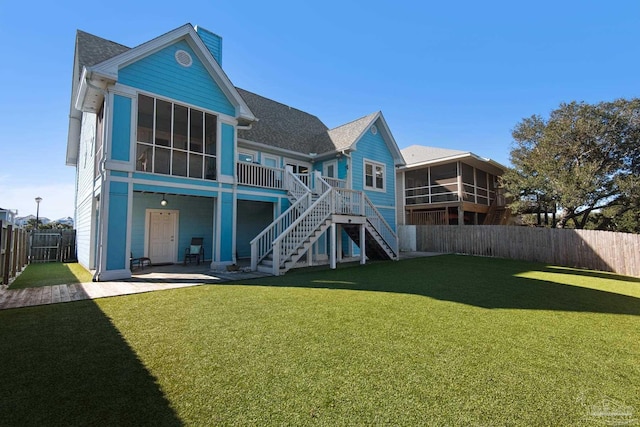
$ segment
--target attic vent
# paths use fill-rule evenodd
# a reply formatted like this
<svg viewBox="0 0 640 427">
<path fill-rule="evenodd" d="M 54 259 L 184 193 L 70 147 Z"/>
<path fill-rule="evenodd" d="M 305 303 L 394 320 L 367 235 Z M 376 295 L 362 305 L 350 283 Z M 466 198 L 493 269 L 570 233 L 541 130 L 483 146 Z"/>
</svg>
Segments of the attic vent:
<svg viewBox="0 0 640 427">
<path fill-rule="evenodd" d="M 190 67 L 193 63 L 191 55 L 187 52 L 183 50 L 177 50 L 175 53 L 175 58 L 178 63 L 182 66 L 186 67 Z"/>
<path fill-rule="evenodd" d="M 370 129 L 371 133 L 374 135 L 376 135 L 378 132 L 378 130 L 376 126 L 374 124 Z"/>
</svg>

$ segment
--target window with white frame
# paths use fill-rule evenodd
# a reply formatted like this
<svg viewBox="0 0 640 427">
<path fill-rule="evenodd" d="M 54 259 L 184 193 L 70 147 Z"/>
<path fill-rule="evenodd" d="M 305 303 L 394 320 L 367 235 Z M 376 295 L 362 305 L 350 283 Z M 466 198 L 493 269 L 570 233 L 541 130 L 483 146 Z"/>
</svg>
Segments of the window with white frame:
<svg viewBox="0 0 640 427">
<path fill-rule="evenodd" d="M 257 154 L 255 152 L 243 151 L 238 151 L 238 161 L 248 163 L 256 163 Z"/>
<path fill-rule="evenodd" d="M 216 160 L 217 116 L 199 110 L 171 102 L 144 95 L 138 94 L 136 162 L 136 171 L 213 180 L 216 180 Z"/>
<path fill-rule="evenodd" d="M 371 161 L 365 160 L 364 163 L 364 185 L 365 189 L 371 189 L 381 191 L 385 190 L 385 165 Z"/>
</svg>

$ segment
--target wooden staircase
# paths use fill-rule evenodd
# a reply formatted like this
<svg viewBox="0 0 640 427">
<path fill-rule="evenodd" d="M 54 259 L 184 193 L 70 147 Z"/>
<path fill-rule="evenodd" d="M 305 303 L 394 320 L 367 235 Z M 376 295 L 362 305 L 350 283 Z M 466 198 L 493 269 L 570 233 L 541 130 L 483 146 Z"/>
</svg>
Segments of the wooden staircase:
<svg viewBox="0 0 640 427">
<path fill-rule="evenodd" d="M 365 248 L 366 254 L 369 259 L 382 260 L 396 259 L 393 256 L 393 251 L 384 241 L 376 230 L 368 222 L 365 227 Z M 356 244 L 358 247 L 362 248 L 360 240 L 359 225 L 344 225 L 343 223 L 342 228 Z"/>
<path fill-rule="evenodd" d="M 490 206 L 489 210 L 482 225 L 506 225 L 511 217 L 511 212 L 507 205 L 505 198 L 503 189 L 498 189 L 496 197 Z"/>
</svg>

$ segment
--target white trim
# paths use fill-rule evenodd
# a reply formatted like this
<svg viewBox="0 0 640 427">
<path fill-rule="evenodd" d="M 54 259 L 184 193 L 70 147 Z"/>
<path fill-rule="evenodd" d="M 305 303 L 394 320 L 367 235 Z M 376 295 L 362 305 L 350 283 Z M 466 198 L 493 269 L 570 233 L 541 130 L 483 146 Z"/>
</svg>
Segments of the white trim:
<svg viewBox="0 0 640 427">
<path fill-rule="evenodd" d="M 238 210 L 237 203 L 237 193 L 235 190 L 232 194 L 232 243 L 231 241 L 232 250 L 231 259 L 235 265 L 237 261 L 236 257 L 237 251 L 237 208 Z"/>
<path fill-rule="evenodd" d="M 334 176 L 331 177 L 334 178 L 338 179 L 338 163 L 337 159 L 335 159 L 323 163 L 322 166 L 322 172 L 323 176 L 329 176 L 327 172 L 327 170 L 329 166 L 333 166 L 334 168 Z"/>
<path fill-rule="evenodd" d="M 135 166 L 130 160 L 129 162 L 117 160 L 106 160 L 105 163 L 105 168 L 106 170 L 122 172 L 135 172 Z M 175 176 L 174 174 L 169 176 Z"/>
<path fill-rule="evenodd" d="M 184 40 L 191 46 L 208 71 L 227 97 L 234 101 L 236 109 L 236 114 L 250 121 L 255 121 L 255 117 L 245 102 L 194 29 L 189 23 L 164 34 L 90 68 L 91 71 L 117 81 L 119 69 L 156 52 L 180 40 Z"/>
<path fill-rule="evenodd" d="M 248 163 L 257 163 L 258 153 L 257 151 L 249 150 L 242 148 L 238 147 L 236 151 L 235 161 L 238 162 L 242 161 L 239 159 L 240 154 L 251 156 L 252 158 L 251 162 L 246 162 L 242 159 L 243 162 Z"/>
<path fill-rule="evenodd" d="M 125 242 L 125 246 L 126 250 L 125 255 L 125 268 L 130 271 L 130 262 L 127 262 L 128 257 L 126 257 L 127 254 L 132 255 L 131 246 L 132 229 L 133 209 L 133 186 L 127 179 L 127 188 L 128 192 L 127 197 L 127 230 Z"/>
<path fill-rule="evenodd" d="M 160 95 L 140 89 L 135 88 L 135 99 L 137 100 L 139 94 L 159 100 L 182 106 L 201 111 L 201 112 L 217 116 L 217 122 L 222 122 L 226 123 L 235 127 L 237 124 L 237 120 L 229 115 L 205 108 L 204 107 L 179 100 Z M 137 128 L 137 115 L 134 123 Z M 136 115 L 137 113 L 137 106 L 136 108 Z"/>
<path fill-rule="evenodd" d="M 260 151 L 276 153 L 280 153 L 281 156 L 286 158 L 288 156 L 291 158 L 296 158 L 299 160 L 307 161 L 311 162 L 311 157 L 307 154 L 302 153 L 291 150 L 285 149 L 280 148 L 257 142 L 249 140 L 242 138 L 237 138 L 238 142 L 249 146 Z"/>
<path fill-rule="evenodd" d="M 222 234 L 220 229 L 221 225 L 222 213 L 222 204 L 220 200 L 215 204 L 215 212 L 214 225 L 215 223 L 218 229 L 214 228 L 214 232 L 216 236 L 215 245 L 215 257 L 212 257 L 211 267 L 214 268 L 214 265 L 218 265 L 220 261 L 221 245 L 221 236 Z"/>
<path fill-rule="evenodd" d="M 100 274 L 99 281 L 101 282 L 128 279 L 132 277 L 131 272 L 128 267 L 126 269 L 116 270 L 103 270 Z"/>
<path fill-rule="evenodd" d="M 261 164 L 265 166 L 270 166 L 265 164 L 265 160 L 269 159 L 270 160 L 274 160 L 275 162 L 275 166 L 273 167 L 280 168 L 281 166 L 281 160 L 280 156 L 278 156 L 266 153 L 262 152 L 264 153 L 261 153 Z"/>
<path fill-rule="evenodd" d="M 387 186 L 387 181 L 386 170 L 387 166 L 383 163 L 371 160 L 363 157 L 363 175 L 362 179 L 363 189 L 368 191 L 385 192 L 386 194 Z M 371 164 L 374 168 L 373 173 L 373 186 L 366 186 L 366 178 L 367 177 L 366 168 L 367 164 Z M 376 165 L 382 167 L 382 171 L 383 181 L 382 183 L 383 187 L 379 189 L 376 185 L 376 173 L 375 169 Z"/>
<path fill-rule="evenodd" d="M 311 162 L 304 161 L 285 157 L 283 162 L 286 169 L 287 164 L 288 165 L 294 165 L 300 167 L 300 166 L 304 166 L 308 168 L 309 173 L 313 172 L 313 166 Z"/>
</svg>

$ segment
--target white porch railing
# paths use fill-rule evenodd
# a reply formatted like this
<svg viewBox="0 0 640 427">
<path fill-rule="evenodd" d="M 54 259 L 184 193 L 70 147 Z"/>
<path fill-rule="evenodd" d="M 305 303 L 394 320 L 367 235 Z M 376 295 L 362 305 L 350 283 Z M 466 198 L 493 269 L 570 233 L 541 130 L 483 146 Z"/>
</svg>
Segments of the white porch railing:
<svg viewBox="0 0 640 427">
<path fill-rule="evenodd" d="M 284 185 L 285 172 L 283 169 L 265 166 L 257 164 L 242 162 L 237 162 L 237 182 L 240 184 L 265 188 L 280 189 L 285 189 Z"/>
<path fill-rule="evenodd" d="M 347 181 L 342 179 L 327 177 L 323 176 L 322 178 L 332 187 L 334 188 L 345 189 L 347 188 Z"/>
<path fill-rule="evenodd" d="M 334 213 L 345 215 L 363 215 L 364 209 L 364 193 L 360 191 L 341 189 L 333 188 L 332 196 L 334 199 Z"/>
</svg>

